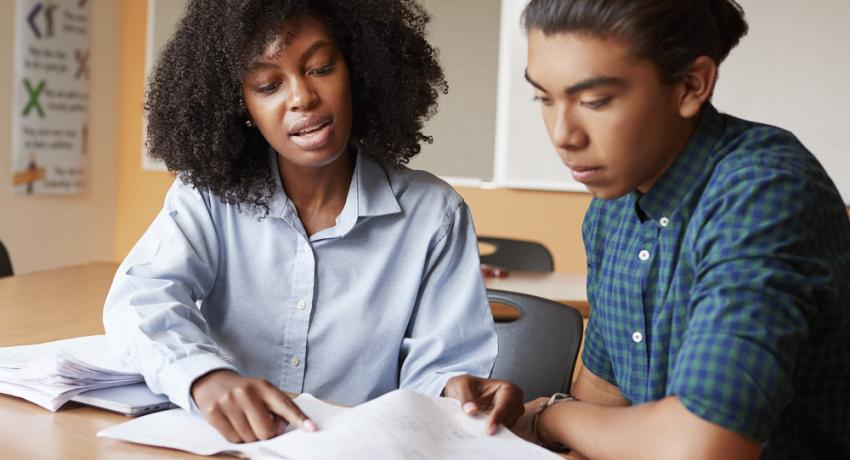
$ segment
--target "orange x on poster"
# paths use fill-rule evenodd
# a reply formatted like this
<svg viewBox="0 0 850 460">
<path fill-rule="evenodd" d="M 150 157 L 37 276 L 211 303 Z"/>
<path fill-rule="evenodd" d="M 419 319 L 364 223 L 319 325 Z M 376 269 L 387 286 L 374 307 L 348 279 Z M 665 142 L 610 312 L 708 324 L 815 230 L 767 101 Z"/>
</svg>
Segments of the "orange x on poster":
<svg viewBox="0 0 850 460">
<path fill-rule="evenodd" d="M 25 171 L 20 173 L 16 173 L 13 177 L 13 185 L 17 186 L 23 184 L 32 183 L 36 181 L 44 179 L 45 175 L 45 168 L 38 168 Z"/>
</svg>

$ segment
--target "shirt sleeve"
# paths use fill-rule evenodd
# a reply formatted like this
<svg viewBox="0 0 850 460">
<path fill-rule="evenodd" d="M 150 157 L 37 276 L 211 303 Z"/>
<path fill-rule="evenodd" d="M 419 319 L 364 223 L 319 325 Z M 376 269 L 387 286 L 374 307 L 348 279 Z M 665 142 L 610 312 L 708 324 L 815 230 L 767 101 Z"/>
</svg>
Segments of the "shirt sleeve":
<svg viewBox="0 0 850 460">
<path fill-rule="evenodd" d="M 598 245 L 603 244 L 596 238 L 603 236 L 596 233 L 596 224 L 597 202 L 594 198 L 585 216 L 582 227 L 582 232 L 587 258 L 587 281 L 586 290 L 590 306 L 590 314 L 585 332 L 583 349 L 581 358 L 583 366 L 596 376 L 601 378 L 613 385 L 618 386 L 613 369 L 613 367 L 604 338 L 602 326 L 601 309 L 595 309 L 596 282 L 598 266 L 596 251 Z"/>
<path fill-rule="evenodd" d="M 166 394 L 172 402 L 188 410 L 198 410 L 191 399 L 190 386 L 195 379 L 215 369 L 235 369 L 219 357 L 218 348 L 208 334 L 208 326 L 201 314 L 198 305 L 211 290 L 216 276 L 218 257 L 216 233 L 206 203 L 200 193 L 177 180 L 168 192 L 164 207 L 142 237 L 119 267 L 106 299 L 103 317 L 106 335 L 112 348 L 117 351 L 126 363 L 139 371 L 153 392 Z"/>
<path fill-rule="evenodd" d="M 793 397 L 792 378 L 797 358 L 809 335 L 810 322 L 824 307 L 835 303 L 834 272 L 824 255 L 830 250 L 821 232 L 827 219 L 834 218 L 835 193 L 825 176 L 820 180 L 804 177 L 781 168 L 748 166 L 714 175 L 722 177 L 708 188 L 701 204 L 703 221 L 693 245 L 695 277 L 691 298 L 689 325 L 668 384 L 667 393 L 678 397 L 688 410 L 704 419 L 760 442 L 766 439 L 777 418 Z"/>
<path fill-rule="evenodd" d="M 469 374 L 488 378 L 494 364 L 497 352 L 497 340 L 494 324 L 481 274 L 477 240 L 469 210 L 461 200 L 446 216 L 442 226 L 442 234 L 438 233 L 430 249 L 425 274 L 420 286 L 417 303 L 401 346 L 400 387 L 413 389 L 424 394 L 436 396 L 442 392 L 448 379 L 456 375 Z"/>
</svg>

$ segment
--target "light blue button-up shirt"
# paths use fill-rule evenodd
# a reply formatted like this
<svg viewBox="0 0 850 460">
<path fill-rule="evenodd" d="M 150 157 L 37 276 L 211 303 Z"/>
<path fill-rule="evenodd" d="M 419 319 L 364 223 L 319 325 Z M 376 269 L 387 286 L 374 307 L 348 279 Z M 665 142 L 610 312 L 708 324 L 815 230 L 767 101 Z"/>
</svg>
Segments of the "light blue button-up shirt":
<svg viewBox="0 0 850 460">
<path fill-rule="evenodd" d="M 207 190 L 197 190 L 177 180 L 170 189 L 161 212 L 119 268 L 105 303 L 104 320 L 107 338 L 128 364 L 138 369 L 154 391 L 163 393 L 182 408 L 193 409 L 190 388 L 193 380 L 214 369 L 229 368 L 248 376 L 263 377 L 286 391 L 310 393 L 329 400 L 355 405 L 400 387 L 438 396 L 449 377 L 465 373 L 487 377 L 496 358 L 497 340 L 480 272 L 477 242 L 469 210 L 457 193 L 430 173 L 382 165 L 364 155 L 358 155 L 347 199 L 335 226 L 308 236 L 282 187 L 272 153 L 276 188 L 265 220 L 240 212 Z"/>
</svg>

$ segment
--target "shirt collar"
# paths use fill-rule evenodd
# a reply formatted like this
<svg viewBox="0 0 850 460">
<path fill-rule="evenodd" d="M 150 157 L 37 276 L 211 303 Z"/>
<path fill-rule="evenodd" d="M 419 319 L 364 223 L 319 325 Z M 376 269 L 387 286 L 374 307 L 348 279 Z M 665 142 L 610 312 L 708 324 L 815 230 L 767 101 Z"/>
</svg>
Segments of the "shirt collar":
<svg viewBox="0 0 850 460">
<path fill-rule="evenodd" d="M 355 165 L 345 204 L 341 212 L 337 217 L 335 226 L 316 233 L 309 239 L 314 240 L 345 235 L 353 228 L 359 217 L 387 215 L 401 212 L 401 208 L 395 195 L 385 171 L 377 161 L 364 154 L 359 146 L 355 146 Z M 269 203 L 270 216 L 298 222 L 297 213 L 293 205 L 284 191 L 277 167 L 277 153 L 270 148 L 270 163 L 275 184 L 275 189 Z"/>
<path fill-rule="evenodd" d="M 645 195 L 641 195 L 638 191 L 633 192 L 636 203 L 635 211 L 639 214 L 641 211 L 650 219 L 657 221 L 663 218 L 671 218 L 688 193 L 705 181 L 711 172 L 708 163 L 716 149 L 718 143 L 722 140 L 725 127 L 725 120 L 709 102 L 704 108 L 696 129 L 685 147 L 670 167 Z"/>
</svg>

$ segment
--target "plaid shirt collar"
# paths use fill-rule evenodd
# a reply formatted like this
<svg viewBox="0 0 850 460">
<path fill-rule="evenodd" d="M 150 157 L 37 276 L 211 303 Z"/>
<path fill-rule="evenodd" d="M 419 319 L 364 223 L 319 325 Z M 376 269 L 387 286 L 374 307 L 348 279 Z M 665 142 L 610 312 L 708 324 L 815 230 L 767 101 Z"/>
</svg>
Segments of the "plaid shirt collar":
<svg viewBox="0 0 850 460">
<path fill-rule="evenodd" d="M 695 131 L 688 143 L 670 167 L 645 195 L 637 191 L 631 193 L 636 215 L 642 220 L 640 212 L 650 219 L 656 221 L 663 217 L 672 218 L 687 195 L 693 192 L 695 185 L 704 183 L 713 169 L 709 167 L 713 155 L 720 150 L 716 145 L 724 140 L 725 123 L 723 118 L 709 102 L 704 107 Z"/>
</svg>

